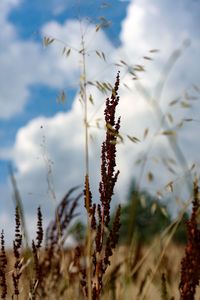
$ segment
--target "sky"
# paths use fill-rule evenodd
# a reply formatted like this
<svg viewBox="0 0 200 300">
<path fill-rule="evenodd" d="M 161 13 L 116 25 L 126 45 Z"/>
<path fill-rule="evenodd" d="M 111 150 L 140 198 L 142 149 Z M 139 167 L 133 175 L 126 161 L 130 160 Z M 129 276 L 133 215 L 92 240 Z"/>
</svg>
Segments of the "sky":
<svg viewBox="0 0 200 300">
<path fill-rule="evenodd" d="M 120 70 L 121 83 L 120 88 L 120 101 L 117 114 L 121 116 L 121 135 L 124 141 L 118 145 L 117 162 L 120 174 L 115 190 L 114 203 L 126 202 L 131 181 L 135 178 L 141 188 L 147 188 L 152 194 L 170 198 L 169 206 L 173 212 L 177 199 L 187 200 L 191 193 L 191 182 L 195 174 L 199 175 L 200 160 L 198 135 L 200 119 L 199 115 L 200 73 L 198 65 L 200 54 L 200 22 L 199 18 L 200 8 L 200 0 L 173 0 L 89 1 L 50 0 L 46 1 L 10 0 L 1 0 L 0 5 L 0 125 L 0 228 L 4 228 L 9 241 L 14 233 L 10 229 L 14 221 L 14 206 L 12 200 L 12 190 L 8 170 L 8 163 L 12 164 L 24 207 L 29 230 L 32 235 L 35 230 L 35 214 L 38 204 L 42 207 L 45 223 L 52 217 L 55 207 L 70 188 L 84 183 L 84 141 L 83 106 L 79 100 L 79 84 L 82 71 L 81 32 L 86 46 L 86 70 L 87 80 L 93 82 L 102 81 L 114 84 L 117 71 Z M 106 98 L 95 86 L 88 85 L 87 94 L 92 96 L 94 103 L 89 103 L 88 110 L 90 142 L 89 147 L 90 173 L 91 187 L 94 199 L 98 199 L 98 185 L 100 173 L 100 150 L 104 134 L 103 111 Z M 96 28 L 104 17 L 109 26 L 103 26 L 97 32 Z M 44 45 L 44 38 L 55 39 L 49 46 Z M 58 96 L 64 91 L 66 97 L 64 104 Z M 138 143 L 132 142 L 130 137 L 137 137 Z M 85 211 L 81 203 L 81 214 Z M 99 54 L 105 53 L 105 60 Z M 69 56 L 65 54 L 71 48 Z M 130 74 L 134 70 L 135 76 Z M 66 50 L 63 55 L 64 46 Z"/>
</svg>

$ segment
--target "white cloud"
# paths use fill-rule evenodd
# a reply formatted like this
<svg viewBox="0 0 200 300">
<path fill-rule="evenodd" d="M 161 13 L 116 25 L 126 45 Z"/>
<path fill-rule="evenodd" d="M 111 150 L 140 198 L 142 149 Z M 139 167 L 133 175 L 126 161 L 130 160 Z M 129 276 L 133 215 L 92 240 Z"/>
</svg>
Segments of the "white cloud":
<svg viewBox="0 0 200 300">
<path fill-rule="evenodd" d="M 170 77 L 172 82 L 175 76 L 176 81 L 175 86 L 178 94 L 180 93 L 184 85 L 188 85 L 197 80 L 197 73 L 196 62 L 198 61 L 200 44 L 199 41 L 199 18 L 197 12 L 200 4 L 194 1 L 190 2 L 186 0 L 173 2 L 174 1 L 149 1 L 143 0 L 141 1 L 133 1 L 129 6 L 127 13 L 127 17 L 123 22 L 120 36 L 122 44 L 122 50 L 126 55 L 128 61 L 135 63 L 136 60 L 144 55 L 148 55 L 156 58 L 151 67 L 149 65 L 151 64 L 146 64 L 148 80 L 143 80 L 150 88 L 154 87 L 157 81 L 160 70 L 161 71 L 164 64 L 175 49 L 180 48 L 183 43 L 189 39 L 191 42 L 191 46 L 183 52 L 183 53 Z M 161 51 L 156 55 L 154 56 L 148 52 L 152 49 L 158 49 Z M 192 72 L 186 72 L 186 66 L 192 70 Z M 143 64 L 144 60 L 140 59 L 140 63 Z M 182 77 L 180 82 L 180 76 Z M 151 76 L 151 82 L 149 79 Z M 179 86 L 177 88 L 177 82 Z"/>
<path fill-rule="evenodd" d="M 5 18 L 12 8 L 20 4 L 20 0 L 2 0 L 0 4 L 1 14 L 1 19 Z"/>
<path fill-rule="evenodd" d="M 59 1 L 53 0 L 52 1 L 52 9 L 53 15 L 57 16 L 66 11 L 66 10 L 70 4 L 70 2 L 62 0 L 57 0 Z"/>
<path fill-rule="evenodd" d="M 159 103 L 160 107 L 164 112 L 169 111 L 173 116 L 176 124 L 185 116 L 196 114 L 199 109 L 198 103 L 193 103 L 194 109 L 187 110 L 181 109 L 177 110 L 173 107 L 168 106 L 169 102 L 178 96 L 183 95 L 183 92 L 194 84 L 199 85 L 199 71 L 197 67 L 198 58 L 200 54 L 199 31 L 199 20 L 197 12 L 200 7 L 199 2 L 179 1 L 175 3 L 172 1 L 156 1 L 152 2 L 144 0 L 140 1 L 131 1 L 127 13 L 127 17 L 122 24 L 121 38 L 122 44 L 120 51 L 124 56 L 125 59 L 133 64 L 140 58 L 140 64 L 145 64 L 147 72 L 141 75 L 140 82 L 149 96 L 142 98 L 134 91 L 132 101 L 135 103 L 127 105 L 133 108 L 128 110 L 128 115 L 132 115 L 132 123 L 130 118 L 127 124 L 136 130 L 141 136 L 141 132 L 146 127 L 150 127 L 151 131 L 155 132 L 159 126 L 160 113 L 154 109 L 154 105 L 150 100 L 152 99 Z M 167 61 L 171 53 L 188 40 L 192 41 L 190 47 L 184 50 L 167 78 L 161 97 L 157 98 L 159 93 L 155 93 L 155 88 Z M 188 147 L 187 138 L 197 149 L 198 143 L 188 130 L 181 130 L 180 138 L 177 142 L 187 161 L 191 163 L 193 160 L 197 160 L 197 156 L 192 149 Z M 165 156 L 174 155 L 171 144 L 164 143 L 163 139 L 152 137 L 160 145 L 162 150 L 160 155 Z M 154 56 L 148 51 L 152 49 L 158 49 L 161 51 L 155 55 L 154 61 L 146 63 L 142 57 L 145 55 Z M 159 168 L 158 176 L 161 187 L 167 180 L 166 172 L 160 177 L 161 169 Z M 123 101 L 124 106 L 123 115 L 127 115 L 127 110 Z M 141 112 L 138 116 L 138 109 L 140 105 Z M 128 158 L 125 165 L 128 170 Z M 152 165 L 150 162 L 148 169 L 151 169 Z M 198 130 L 197 123 L 193 125 Z M 180 165 L 181 158 L 177 157 Z M 153 154 L 151 149 L 150 158 Z M 146 104 L 143 103 L 146 97 Z M 152 148 L 156 150 L 156 145 Z M 183 172 L 179 166 L 179 171 Z M 126 130 L 129 130 L 127 125 Z M 145 151 L 148 151 L 148 146 Z"/>
<path fill-rule="evenodd" d="M 138 1 L 136 0 L 131 3 L 128 9 L 127 17 L 123 22 L 121 36 L 122 43 L 132 54 L 134 53 L 138 54 L 159 47 L 164 55 L 169 55 L 170 51 L 179 46 L 185 38 L 198 39 L 199 33 L 198 27 L 199 21 L 198 14 L 199 4 L 198 2 L 185 0 L 174 3 L 173 1 L 162 1 L 157 0 L 153 2 L 148 2 L 145 0 Z M 137 46 L 134 42 L 137 42 L 138 40 L 141 44 Z"/>
</svg>

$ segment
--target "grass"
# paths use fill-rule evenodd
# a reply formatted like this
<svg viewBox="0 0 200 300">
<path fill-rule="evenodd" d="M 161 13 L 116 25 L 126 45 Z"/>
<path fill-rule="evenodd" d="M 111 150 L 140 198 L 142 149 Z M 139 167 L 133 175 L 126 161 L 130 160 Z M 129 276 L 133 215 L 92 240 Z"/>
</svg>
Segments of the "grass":
<svg viewBox="0 0 200 300">
<path fill-rule="evenodd" d="M 60 251 L 57 244 L 52 252 L 51 248 L 38 248 L 34 246 L 28 253 L 28 258 L 26 262 L 27 253 L 22 250 L 20 254 L 20 261 L 22 261 L 21 269 L 22 273 L 19 279 L 18 284 L 19 295 L 13 284 L 12 275 L 16 270 L 16 259 L 11 251 L 6 251 L 6 259 L 3 260 L 3 250 L 1 254 L 1 285 L 2 283 L 1 296 L 2 299 L 29 299 L 55 299 L 55 297 L 62 299 L 87 299 L 82 289 L 82 269 L 86 261 L 80 259 L 85 250 L 83 246 L 79 246 L 74 249 L 64 249 L 64 255 L 60 255 Z M 180 281 L 181 259 L 184 255 L 184 247 L 171 244 L 168 245 L 153 278 L 151 276 L 154 271 L 155 265 L 162 251 L 163 246 L 158 237 L 155 242 L 156 246 L 150 251 L 150 246 L 141 246 L 137 261 L 142 261 L 141 265 L 134 271 L 135 267 L 134 258 L 136 254 L 136 248 L 130 253 L 130 247 L 124 245 L 117 247 L 111 259 L 111 264 L 105 273 L 103 283 L 103 287 L 100 299 L 194 299 L 183 296 L 180 298 L 179 285 Z M 198 289 L 196 292 L 196 300 L 200 296 Z M 149 286 L 147 296 L 144 295 L 147 286 Z M 2 268 L 4 260 L 6 269 Z M 191 278 L 187 278 L 188 283 Z M 132 254 L 128 257 L 127 253 Z"/>
<path fill-rule="evenodd" d="M 23 209 L 16 205 L 15 222 L 15 237 L 12 251 L 5 248 L 5 240 L 4 231 L 1 232 L 0 277 L 1 299 L 91 299 L 142 299 L 194 299 L 199 297 L 198 287 L 200 276 L 200 257 L 199 253 L 200 245 L 200 232 L 198 219 L 200 210 L 198 180 L 194 181 L 193 207 L 191 216 L 186 225 L 188 240 L 186 247 L 175 246 L 172 242 L 172 238 L 182 217 L 180 217 L 149 245 L 138 244 L 137 240 L 130 245 L 117 245 L 120 232 L 120 205 L 116 211 L 115 216 L 112 221 L 110 207 L 115 185 L 120 172 L 116 170 L 116 154 L 120 125 L 120 118 L 116 119 L 115 115 L 117 106 L 120 99 L 118 93 L 120 78 L 118 73 L 111 97 L 106 99 L 106 106 L 104 111 L 106 130 L 105 140 L 102 144 L 101 161 L 101 179 L 99 185 L 100 203 L 93 202 L 90 186 L 90 177 L 86 172 L 84 194 L 77 194 L 77 187 L 71 189 L 66 195 L 58 206 L 55 212 L 55 218 L 49 225 L 44 234 L 42 213 L 39 206 L 37 212 L 36 239 L 32 241 L 32 246 L 28 248 L 24 239 L 24 220 L 22 216 Z M 64 246 L 69 227 L 73 220 L 77 215 L 76 211 L 81 197 L 84 198 L 86 211 L 88 218 L 88 225 L 85 237 L 76 247 L 68 249 Z"/>
<path fill-rule="evenodd" d="M 117 169 L 116 162 L 117 147 L 119 142 L 123 142 L 125 135 L 132 143 L 136 143 L 140 140 L 125 133 L 122 137 L 120 130 L 121 119 L 116 117 L 116 112 L 119 101 L 120 74 L 118 71 L 114 87 L 108 82 L 88 81 L 86 59 L 88 54 L 85 46 L 84 31 L 80 20 L 81 38 L 81 49 L 73 49 L 61 41 L 56 41 L 64 45 L 63 53 L 67 58 L 73 50 L 81 56 L 80 89 L 80 100 L 84 108 L 85 163 L 84 190 L 79 193 L 80 187 L 75 187 L 69 190 L 56 209 L 54 218 L 45 231 L 43 227 L 43 216 L 39 206 L 37 211 L 36 238 L 30 242 L 27 231 L 23 207 L 16 181 L 11 166 L 10 171 L 11 179 L 14 190 L 16 210 L 15 217 L 15 237 L 13 243 L 13 249 L 6 249 L 6 238 L 1 230 L 0 263 L 0 299 L 26 300 L 31 299 L 38 299 L 121 300 L 135 300 L 155 299 L 168 300 L 177 299 L 186 300 L 199 299 L 200 259 L 199 197 L 198 180 L 194 180 L 191 218 L 187 221 L 185 228 L 187 232 L 187 244 L 183 246 L 174 243 L 173 238 L 187 208 L 183 208 L 176 220 L 169 225 L 148 242 L 144 243 L 138 239 L 134 229 L 137 209 L 138 193 L 154 141 L 153 137 L 141 163 L 139 178 L 129 214 L 129 222 L 127 230 L 128 242 L 119 243 L 121 206 L 117 207 L 113 218 L 111 211 L 111 205 L 115 186 L 120 173 Z M 88 100 L 93 104 L 93 99 L 87 89 L 90 85 L 95 87 L 105 95 L 110 92 L 110 98 L 106 99 L 104 112 L 105 138 L 101 148 L 101 158 L 99 190 L 99 202 L 93 201 L 90 185 L 89 160 L 89 134 L 90 120 L 88 120 Z M 155 135 L 162 134 L 168 139 L 177 160 L 184 169 L 188 170 L 184 156 L 176 140 L 165 114 L 161 111 L 159 103 L 165 82 L 169 72 L 180 55 L 175 52 L 166 66 L 166 72 L 159 82 L 154 97 L 159 100 L 153 107 L 155 114 L 159 121 L 159 127 Z M 79 227 L 75 227 L 73 234 L 79 237 L 76 246 L 68 248 L 65 243 L 77 214 L 80 201 L 84 201 L 87 223 L 87 227 L 82 237 L 79 232 Z M 117 67 L 123 69 L 137 81 L 138 75 L 145 71 L 144 65 L 129 66 L 127 62 L 121 60 Z M 51 172 L 48 170 L 47 179 L 51 197 L 55 200 L 55 194 L 49 178 Z M 138 81 L 135 86 L 150 100 L 145 87 Z M 43 41 L 45 46 L 52 44 L 56 39 L 45 36 Z M 105 54 L 99 50 L 95 52 L 100 60 L 106 62 Z M 62 91 L 58 100 L 65 101 L 65 91 Z M 107 26 L 105 22 L 96 26 L 96 32 L 102 27 Z M 173 181 L 169 181 L 168 188 L 173 189 Z M 149 172 L 149 180 L 153 181 L 153 173 Z M 144 132 L 144 140 L 148 134 L 148 127 Z M 48 160 L 44 157 L 48 169 L 50 168 Z M 157 209 L 154 202 L 150 210 Z M 158 50 L 150 50 L 151 55 Z M 166 159 L 166 167 L 171 167 Z M 148 56 L 143 57 L 148 60 Z"/>
</svg>

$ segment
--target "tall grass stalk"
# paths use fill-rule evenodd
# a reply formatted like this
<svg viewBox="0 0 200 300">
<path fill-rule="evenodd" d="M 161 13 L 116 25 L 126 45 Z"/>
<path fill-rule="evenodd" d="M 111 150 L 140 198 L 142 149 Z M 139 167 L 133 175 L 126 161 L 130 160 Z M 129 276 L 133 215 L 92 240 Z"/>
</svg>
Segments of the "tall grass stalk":
<svg viewBox="0 0 200 300">
<path fill-rule="evenodd" d="M 80 94 L 81 94 L 84 105 L 84 118 L 85 140 L 85 188 L 86 206 L 88 212 L 89 210 L 89 197 L 90 199 L 89 190 L 89 146 L 88 119 L 88 107 L 87 88 L 87 84 L 86 63 L 86 52 L 84 34 L 81 22 L 81 20 L 80 20 L 81 44 L 81 48 L 80 52 L 82 57 L 82 72 L 80 80 Z M 86 238 L 87 246 L 87 254 L 86 254 L 88 266 L 87 271 L 88 295 L 88 300 L 92 300 L 92 296 L 91 275 L 91 230 L 90 217 L 88 213 L 87 215 L 87 240 Z"/>
<path fill-rule="evenodd" d="M 25 248 L 28 248 L 29 238 L 28 239 L 28 234 L 25 217 L 24 212 L 23 202 L 22 201 L 19 190 L 17 186 L 17 182 L 15 177 L 14 174 L 13 169 L 11 164 L 10 163 L 8 167 L 9 169 L 10 177 L 14 193 L 13 197 L 14 207 L 18 207 L 18 210 L 20 215 L 21 223 L 22 233 L 24 238 L 25 244 Z"/>
</svg>

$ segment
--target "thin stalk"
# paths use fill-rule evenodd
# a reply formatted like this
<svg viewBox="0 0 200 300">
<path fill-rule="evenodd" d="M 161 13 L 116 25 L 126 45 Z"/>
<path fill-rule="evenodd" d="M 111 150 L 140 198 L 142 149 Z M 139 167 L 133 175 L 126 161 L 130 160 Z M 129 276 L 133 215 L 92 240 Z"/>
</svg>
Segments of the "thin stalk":
<svg viewBox="0 0 200 300">
<path fill-rule="evenodd" d="M 170 238 L 172 238 L 174 234 L 182 219 L 184 214 L 187 210 L 192 200 L 190 199 L 185 205 L 178 216 L 168 227 L 164 229 L 160 236 L 160 240 L 162 241 L 169 235 Z M 157 247 L 157 239 L 149 248 L 147 252 L 144 255 L 138 262 L 134 268 L 131 273 L 131 276 L 133 276 L 141 266 L 148 257 L 153 250 L 154 252 L 154 248 Z M 171 230 L 171 234 L 170 232 Z"/>
<path fill-rule="evenodd" d="M 181 218 L 180 221 L 175 224 L 173 229 L 169 236 L 166 239 L 166 243 L 165 241 L 164 247 L 158 259 L 157 263 L 150 276 L 150 278 L 145 287 L 143 291 L 142 300 L 145 300 L 149 290 L 151 284 L 156 274 L 164 256 L 166 252 L 167 247 L 168 247 L 170 242 L 176 231 L 181 221 Z"/>
<path fill-rule="evenodd" d="M 154 91 L 154 95 L 150 96 L 144 86 L 139 82 L 136 83 L 136 86 L 148 103 L 154 99 L 158 100 L 153 102 L 152 107 L 159 122 L 158 128 L 154 136 L 155 138 L 160 131 L 161 128 L 164 128 L 166 130 L 170 130 L 171 128 L 169 125 L 165 115 L 162 110 L 160 104 L 165 85 L 170 74 L 177 60 L 180 58 L 183 51 L 189 45 L 184 44 L 182 49 L 178 49 L 173 52 L 170 57 L 166 64 Z M 184 154 L 177 141 L 177 137 L 175 140 L 174 136 L 166 136 L 170 146 L 181 167 L 185 171 L 190 171 Z M 153 138 L 146 151 L 146 153 L 140 173 L 138 181 L 138 187 L 140 187 L 141 183 L 144 173 L 148 158 L 153 147 L 154 140 Z M 189 192 L 192 188 L 192 179 L 190 178 L 186 183 Z"/>
<path fill-rule="evenodd" d="M 88 106 L 87 95 L 86 66 L 86 55 L 85 42 L 83 32 L 81 27 L 81 46 L 82 48 L 80 52 L 82 55 L 82 78 L 81 93 L 84 105 L 84 125 L 85 133 L 84 131 L 85 137 L 85 177 L 88 181 L 89 184 L 89 144 L 88 123 Z M 87 219 L 87 247 L 86 251 L 87 251 L 86 257 L 87 271 L 87 276 L 88 296 L 88 300 L 92 300 L 92 295 L 91 274 L 91 230 L 90 217 L 88 212 Z M 90 199 L 89 190 L 89 185 L 90 184 L 86 185 L 86 203 L 90 204 L 89 203 L 89 197 Z"/>
<path fill-rule="evenodd" d="M 26 224 L 24 214 L 24 209 L 22 201 L 19 190 L 18 189 L 17 183 L 16 179 L 14 175 L 13 169 L 11 164 L 8 165 L 10 176 L 11 181 L 13 188 L 14 194 L 13 199 L 15 208 L 16 207 L 18 207 L 20 215 L 22 230 L 23 235 L 25 243 L 25 246 L 27 250 L 28 248 L 28 233 Z"/>
<path fill-rule="evenodd" d="M 82 77 L 83 83 L 82 94 L 84 105 L 84 118 L 85 136 L 85 174 L 89 176 L 89 140 L 88 135 L 89 137 L 88 130 L 88 108 L 87 97 L 87 93 L 86 84 L 87 86 L 86 79 L 86 60 L 85 45 L 84 38 L 82 34 L 81 39 L 82 51 L 81 49 L 82 57 L 83 68 Z"/>
</svg>

